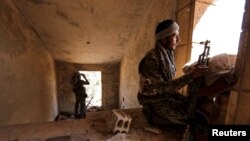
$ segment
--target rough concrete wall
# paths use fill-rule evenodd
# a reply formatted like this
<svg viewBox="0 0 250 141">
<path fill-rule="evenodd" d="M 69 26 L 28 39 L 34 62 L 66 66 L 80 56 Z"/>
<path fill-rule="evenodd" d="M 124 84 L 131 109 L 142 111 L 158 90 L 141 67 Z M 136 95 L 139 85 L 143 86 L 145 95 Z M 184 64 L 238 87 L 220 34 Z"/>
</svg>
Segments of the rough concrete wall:
<svg viewBox="0 0 250 141">
<path fill-rule="evenodd" d="M 250 80 L 249 82 L 250 74 L 250 60 L 249 56 L 250 52 L 250 1 L 246 0 L 244 16 L 243 17 L 242 30 L 240 39 L 238 55 L 236 63 L 236 72 L 239 79 L 237 84 L 235 87 L 235 89 L 231 95 L 231 97 L 229 103 L 227 119 L 227 123 L 244 124 L 250 124 L 250 111 L 249 107 L 250 97 Z"/>
<path fill-rule="evenodd" d="M 174 17 L 175 6 L 176 2 L 175 0 L 154 0 L 150 5 L 147 12 L 145 17 L 144 18 L 141 22 L 141 27 L 136 34 L 129 43 L 130 44 L 124 55 L 121 65 L 120 82 L 120 91 L 119 103 L 120 108 L 134 108 L 139 107 L 139 105 L 137 99 L 137 95 L 139 84 L 138 66 L 139 62 L 148 50 L 149 50 L 154 47 L 154 34 L 156 25 L 161 21 L 165 19 L 172 18 Z"/>
<path fill-rule="evenodd" d="M 119 74 L 119 70 L 120 64 L 118 63 L 113 64 L 91 65 L 75 64 L 60 62 L 56 62 L 57 77 L 58 87 L 58 93 L 59 111 L 74 113 L 75 95 L 72 90 L 72 86 L 70 83 L 71 77 L 72 79 L 72 74 L 76 71 L 101 71 L 102 93 L 102 105 L 104 110 L 108 110 L 119 107 L 118 106 L 118 100 Z"/>
<path fill-rule="evenodd" d="M 22 17 L 18 11 L 10 0 L 1 0 L 0 3 L 0 63 L 0 109 L 1 116 L 0 117 L 0 125 L 5 125 L 27 123 L 47 121 L 53 120 L 57 112 L 56 90 L 56 86 L 54 68 L 54 63 L 51 57 L 43 47 L 30 27 L 19 17 Z"/>
</svg>

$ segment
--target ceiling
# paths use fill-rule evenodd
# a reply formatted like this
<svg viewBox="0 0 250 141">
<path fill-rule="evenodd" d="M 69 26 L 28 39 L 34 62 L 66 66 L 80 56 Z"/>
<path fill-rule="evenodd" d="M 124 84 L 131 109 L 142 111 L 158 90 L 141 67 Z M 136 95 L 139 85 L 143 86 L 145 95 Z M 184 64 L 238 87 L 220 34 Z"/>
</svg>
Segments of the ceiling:
<svg viewBox="0 0 250 141">
<path fill-rule="evenodd" d="M 118 62 L 121 61 L 122 57 L 128 46 L 128 42 L 134 38 L 140 27 L 147 12 L 147 10 L 153 2 L 152 0 L 105 0 L 105 2 L 100 0 L 13 0 L 16 6 L 28 24 L 41 41 L 45 48 L 48 50 L 55 60 L 73 63 L 88 64 L 97 64 Z"/>
</svg>

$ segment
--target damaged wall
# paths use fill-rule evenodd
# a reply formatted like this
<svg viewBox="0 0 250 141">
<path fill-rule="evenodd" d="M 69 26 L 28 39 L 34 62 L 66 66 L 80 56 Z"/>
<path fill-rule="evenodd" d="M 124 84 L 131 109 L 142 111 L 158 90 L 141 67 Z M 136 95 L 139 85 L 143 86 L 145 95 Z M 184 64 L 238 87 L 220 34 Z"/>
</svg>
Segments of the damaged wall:
<svg viewBox="0 0 250 141">
<path fill-rule="evenodd" d="M 75 99 L 75 95 L 72 90 L 72 86 L 70 83 L 71 77 L 72 79 L 72 74 L 76 71 L 101 71 L 102 93 L 102 105 L 104 110 L 109 110 L 114 108 L 118 108 L 118 102 L 119 72 L 119 68 L 120 64 L 118 63 L 111 64 L 93 65 L 75 64 L 60 62 L 56 62 L 57 77 L 58 85 L 58 93 L 59 111 L 68 112 L 72 113 L 74 110 Z"/>
<path fill-rule="evenodd" d="M 25 123 L 40 122 L 53 120 L 57 113 L 56 86 L 54 68 L 54 62 L 34 33 L 25 21 L 10 0 L 0 0 L 0 61 L 1 63 L 0 72 L 0 125 L 4 125 Z"/>
<path fill-rule="evenodd" d="M 144 20 L 142 20 L 141 26 L 138 30 L 137 34 L 133 35 L 134 36 L 133 40 L 130 41 L 129 44 L 128 48 L 125 53 L 121 64 L 120 83 L 120 96 L 119 98 L 120 108 L 134 108 L 139 107 L 139 103 L 137 101 L 137 95 L 139 84 L 138 66 L 139 62 L 148 50 L 149 50 L 154 47 L 154 34 L 156 25 L 160 22 L 166 19 L 174 17 L 174 13 L 176 4 L 176 0 L 154 0 L 156 1 L 152 1 L 151 6 L 145 15 Z"/>
</svg>

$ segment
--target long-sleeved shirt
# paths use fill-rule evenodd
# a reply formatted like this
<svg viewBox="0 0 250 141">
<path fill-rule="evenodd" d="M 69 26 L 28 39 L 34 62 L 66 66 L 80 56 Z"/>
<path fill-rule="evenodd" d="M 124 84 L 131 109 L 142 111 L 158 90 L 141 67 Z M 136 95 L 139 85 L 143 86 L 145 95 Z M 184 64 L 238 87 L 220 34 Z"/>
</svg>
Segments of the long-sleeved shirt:
<svg viewBox="0 0 250 141">
<path fill-rule="evenodd" d="M 174 58 L 174 54 L 172 50 L 164 48 L 161 44 L 160 42 L 156 42 L 156 46 L 147 53 L 141 61 L 139 65 L 140 83 L 140 88 L 139 93 L 145 95 L 150 95 L 165 94 L 172 93 L 179 89 L 183 87 L 187 84 L 192 81 L 192 77 L 191 74 L 186 74 L 176 79 L 173 79 L 176 73 L 176 67 Z"/>
</svg>

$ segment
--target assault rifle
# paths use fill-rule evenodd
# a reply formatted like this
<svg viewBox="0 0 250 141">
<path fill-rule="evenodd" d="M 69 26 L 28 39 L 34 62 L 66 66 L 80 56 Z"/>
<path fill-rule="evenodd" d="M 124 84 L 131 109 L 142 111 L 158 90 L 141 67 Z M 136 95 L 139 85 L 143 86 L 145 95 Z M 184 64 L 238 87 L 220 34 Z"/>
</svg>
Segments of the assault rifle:
<svg viewBox="0 0 250 141">
<path fill-rule="evenodd" d="M 187 139 L 192 141 L 194 140 L 195 132 L 195 127 L 196 125 L 195 120 L 195 116 L 197 108 L 197 102 L 199 95 L 199 91 L 202 84 L 204 80 L 204 77 L 203 77 L 196 79 L 196 80 L 189 84 L 188 88 L 189 98 L 189 103 L 188 108 L 189 116 L 191 119 L 191 123 L 190 123 L 186 132 L 188 132 L 188 135 L 185 137 L 183 138 L 189 138 Z M 209 40 L 205 40 L 207 41 L 201 42 L 198 44 L 204 45 L 204 50 L 199 56 L 197 64 L 199 68 L 200 64 L 201 65 L 205 67 L 209 66 L 208 65 L 209 59 L 210 46 L 209 45 L 210 41 Z"/>
<path fill-rule="evenodd" d="M 199 65 L 203 65 L 207 66 L 208 64 L 209 59 L 208 56 L 209 58 L 210 46 L 208 44 L 211 42 L 208 40 L 204 41 L 206 42 L 201 42 L 199 43 L 204 45 L 204 49 L 203 53 L 199 55 L 198 62 Z"/>
<path fill-rule="evenodd" d="M 192 110 L 190 111 L 191 117 L 195 117 L 194 116 L 196 110 L 196 106 L 197 98 L 199 95 L 198 93 L 202 83 L 204 79 L 204 77 L 200 77 L 202 78 L 197 79 L 193 82 L 189 84 L 189 95 L 190 101 L 192 101 L 189 106 L 191 107 L 188 109 Z M 207 67 L 209 62 L 209 56 L 210 48 L 209 44 L 210 42 L 211 41 L 207 40 L 203 42 L 198 43 L 204 45 L 204 49 L 202 53 L 199 56 L 198 61 L 197 63 L 198 67 L 202 65 L 202 66 Z"/>
</svg>

